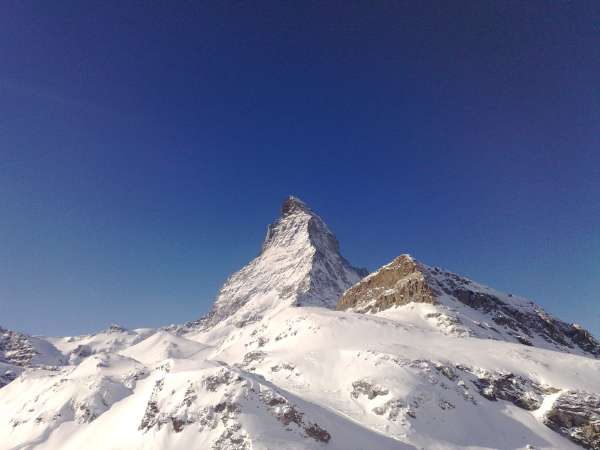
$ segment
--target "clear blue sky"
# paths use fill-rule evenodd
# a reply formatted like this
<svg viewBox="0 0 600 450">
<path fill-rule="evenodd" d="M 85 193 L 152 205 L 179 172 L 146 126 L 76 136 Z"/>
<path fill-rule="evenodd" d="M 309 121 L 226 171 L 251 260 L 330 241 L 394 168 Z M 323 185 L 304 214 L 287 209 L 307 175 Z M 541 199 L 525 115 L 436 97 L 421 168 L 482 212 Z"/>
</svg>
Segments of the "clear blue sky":
<svg viewBox="0 0 600 450">
<path fill-rule="evenodd" d="M 600 335 L 600 2 L 595 1 L 443 1 L 325 2 L 221 2 L 5 1 L 0 10 L 0 325 L 39 334 L 69 334 L 95 331 L 115 322 L 132 327 L 184 322 L 206 312 L 223 280 L 257 254 L 268 223 L 277 216 L 280 203 L 290 193 L 304 199 L 330 224 L 350 262 L 373 270 L 404 252 L 503 290 L 530 297 L 565 320 L 576 321 Z"/>
</svg>

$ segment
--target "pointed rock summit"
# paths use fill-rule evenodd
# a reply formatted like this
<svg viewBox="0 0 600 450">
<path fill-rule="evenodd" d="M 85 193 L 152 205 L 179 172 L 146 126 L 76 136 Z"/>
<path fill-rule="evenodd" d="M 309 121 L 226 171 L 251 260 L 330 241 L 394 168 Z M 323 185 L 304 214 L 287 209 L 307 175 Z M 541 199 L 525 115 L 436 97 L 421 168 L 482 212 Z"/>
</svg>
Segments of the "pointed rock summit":
<svg viewBox="0 0 600 450">
<path fill-rule="evenodd" d="M 312 215 L 312 212 L 308 206 L 304 202 L 298 198 L 293 196 L 289 196 L 283 203 L 281 207 L 281 215 L 284 216 L 295 212 L 302 211 Z"/>
<path fill-rule="evenodd" d="M 259 256 L 229 278 L 221 289 L 210 313 L 201 321 L 203 326 L 210 326 L 234 316 L 234 322 L 239 325 L 258 319 L 266 312 L 282 306 L 317 306 L 333 308 L 343 292 L 367 274 L 366 270 L 352 267 L 340 254 L 338 241 L 321 218 L 302 201 L 290 195 L 282 204 L 280 217 L 269 226 Z"/>
</svg>

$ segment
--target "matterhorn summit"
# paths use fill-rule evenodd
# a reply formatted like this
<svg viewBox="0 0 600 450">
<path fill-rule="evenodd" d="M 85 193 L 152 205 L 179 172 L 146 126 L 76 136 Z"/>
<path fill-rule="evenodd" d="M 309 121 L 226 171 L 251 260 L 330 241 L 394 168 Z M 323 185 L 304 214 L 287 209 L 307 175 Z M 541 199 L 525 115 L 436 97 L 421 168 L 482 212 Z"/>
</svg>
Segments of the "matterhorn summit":
<svg viewBox="0 0 600 450">
<path fill-rule="evenodd" d="M 274 450 L 435 450 L 600 449 L 600 343 L 582 327 L 559 320 L 528 299 L 501 292 L 403 254 L 369 275 L 351 266 L 341 255 L 338 242 L 323 220 L 303 202 L 291 196 L 284 201 L 279 218 L 270 225 L 258 256 L 228 279 L 220 291 L 210 312 L 200 320 L 158 329 L 142 328 L 131 330 L 118 326 L 84 336 L 34 337 L 0 328 L 0 450 Z"/>
<path fill-rule="evenodd" d="M 341 294 L 367 274 L 366 270 L 352 267 L 340 253 L 338 241 L 323 220 L 302 201 L 290 195 L 282 204 L 280 217 L 273 223 L 269 225 L 259 256 L 229 278 L 221 289 L 212 310 L 201 323 L 203 327 L 208 327 L 228 319 L 240 324 L 260 319 L 265 312 L 287 306 L 318 306 L 334 308 Z"/>
</svg>

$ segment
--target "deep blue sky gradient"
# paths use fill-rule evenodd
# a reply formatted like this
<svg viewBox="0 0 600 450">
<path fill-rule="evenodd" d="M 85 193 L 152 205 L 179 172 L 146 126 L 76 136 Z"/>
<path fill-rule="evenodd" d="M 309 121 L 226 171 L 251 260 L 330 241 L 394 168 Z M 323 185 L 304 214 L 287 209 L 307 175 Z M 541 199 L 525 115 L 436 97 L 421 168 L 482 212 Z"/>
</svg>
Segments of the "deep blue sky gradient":
<svg viewBox="0 0 600 450">
<path fill-rule="evenodd" d="M 8 1 L 0 5 L 0 325 L 39 334 L 70 334 L 94 331 L 114 322 L 131 327 L 160 325 L 193 319 L 206 312 L 223 280 L 257 254 L 268 223 L 277 216 L 280 203 L 289 193 L 299 196 L 320 213 L 339 238 L 343 252 L 353 264 L 375 269 L 404 252 L 503 290 L 530 297 L 565 320 L 579 322 L 600 336 L 600 7 L 598 1 L 478 1 L 288 2 L 82 2 Z"/>
</svg>

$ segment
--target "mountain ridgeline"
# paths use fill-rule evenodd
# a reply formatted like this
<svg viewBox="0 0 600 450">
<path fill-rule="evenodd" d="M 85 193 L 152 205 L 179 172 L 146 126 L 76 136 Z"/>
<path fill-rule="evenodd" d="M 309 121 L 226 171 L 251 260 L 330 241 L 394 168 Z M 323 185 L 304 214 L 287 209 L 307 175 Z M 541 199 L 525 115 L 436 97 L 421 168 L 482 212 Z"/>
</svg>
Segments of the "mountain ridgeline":
<svg viewBox="0 0 600 450">
<path fill-rule="evenodd" d="M 525 345 L 600 356 L 600 343 L 586 330 L 576 324 L 569 324 L 554 317 L 532 301 L 498 291 L 437 267 L 430 267 L 405 254 L 398 257 L 369 276 L 367 269 L 356 269 L 341 255 L 338 241 L 323 220 L 298 198 L 291 196 L 282 203 L 280 217 L 269 226 L 259 256 L 229 278 L 221 289 L 210 312 L 199 320 L 186 324 L 179 332 L 210 328 L 224 321 L 239 327 L 260 320 L 267 312 L 289 306 L 315 306 L 361 313 L 377 313 L 412 303 L 429 303 L 437 310 L 429 315 L 441 329 L 454 334 L 505 340 Z"/>
<path fill-rule="evenodd" d="M 457 326 L 467 327 L 467 332 L 474 336 L 513 341 L 529 346 L 533 345 L 563 351 L 573 351 L 600 357 L 600 343 L 586 330 L 576 324 L 570 324 L 555 318 L 534 302 L 481 285 L 471 280 L 436 267 L 430 267 L 417 261 L 409 255 L 401 255 L 345 292 L 337 304 L 337 309 L 366 313 L 375 313 L 411 303 L 427 303 L 435 305 L 449 317 Z"/>
<path fill-rule="evenodd" d="M 372 273 L 354 267 L 341 255 L 338 241 L 322 219 L 303 202 L 291 196 L 284 201 L 278 219 L 270 225 L 258 256 L 225 281 L 208 315 L 182 325 L 131 330 L 114 325 L 102 331 L 84 336 L 34 337 L 0 328 L 0 450 L 115 450 L 187 450 L 191 448 L 218 450 L 401 450 L 434 449 L 439 450 L 600 449 L 600 344 L 586 329 L 555 318 L 532 301 L 498 291 L 442 269 L 426 265 L 404 254 Z"/>
</svg>

